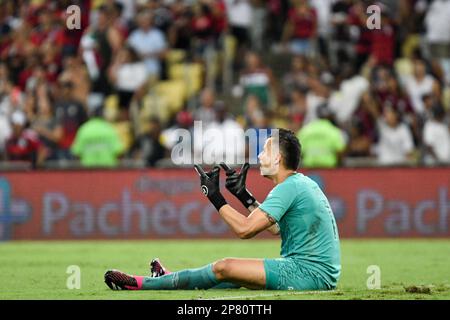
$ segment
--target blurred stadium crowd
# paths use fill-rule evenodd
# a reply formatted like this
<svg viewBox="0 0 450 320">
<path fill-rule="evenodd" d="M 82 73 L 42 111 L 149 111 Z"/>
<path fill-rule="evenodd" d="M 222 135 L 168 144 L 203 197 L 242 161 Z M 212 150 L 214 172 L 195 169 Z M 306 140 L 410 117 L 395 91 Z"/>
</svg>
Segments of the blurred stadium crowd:
<svg viewBox="0 0 450 320">
<path fill-rule="evenodd" d="M 121 165 L 158 166 L 170 165 L 171 149 L 178 141 L 174 133 L 177 128 L 192 129 L 195 120 L 201 120 L 203 128 L 236 129 L 285 127 L 296 131 L 302 143 L 305 167 L 326 167 L 368 165 L 441 165 L 450 163 L 449 109 L 450 105 L 450 1 L 438 0 L 365 1 L 359 0 L 89 0 L 69 1 L 0 0 L 0 163 L 4 169 L 19 163 L 39 168 L 72 166 L 79 158 L 83 166 L 117 166 Z M 367 27 L 367 7 L 375 3 L 380 10 L 380 28 L 372 30 Z M 65 9 L 74 3 L 80 7 L 81 28 L 70 30 L 65 23 L 73 17 Z"/>
</svg>

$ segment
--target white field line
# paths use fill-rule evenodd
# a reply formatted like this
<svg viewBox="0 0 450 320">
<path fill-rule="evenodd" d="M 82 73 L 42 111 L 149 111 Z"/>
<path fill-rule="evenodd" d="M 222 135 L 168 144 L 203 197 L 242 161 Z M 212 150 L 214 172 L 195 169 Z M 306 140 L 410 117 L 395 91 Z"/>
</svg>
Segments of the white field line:
<svg viewBox="0 0 450 320">
<path fill-rule="evenodd" d="M 288 291 L 285 293 L 277 292 L 279 293 L 261 294 L 250 295 L 230 296 L 224 296 L 220 297 L 208 298 L 203 299 L 203 298 L 197 299 L 200 300 L 216 300 L 237 299 L 245 299 L 252 298 L 271 297 L 282 296 L 291 295 L 295 295 L 293 296 L 300 295 L 316 294 L 321 293 L 332 293 L 337 291 L 335 290 L 331 290 L 327 291 L 295 291 L 297 292 Z"/>
</svg>

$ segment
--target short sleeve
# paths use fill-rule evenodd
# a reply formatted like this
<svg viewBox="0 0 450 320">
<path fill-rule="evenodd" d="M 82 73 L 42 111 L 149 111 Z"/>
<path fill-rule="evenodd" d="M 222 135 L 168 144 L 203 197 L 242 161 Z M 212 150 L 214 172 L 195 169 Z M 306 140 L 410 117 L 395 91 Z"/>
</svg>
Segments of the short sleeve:
<svg viewBox="0 0 450 320">
<path fill-rule="evenodd" d="M 291 183 L 287 182 L 283 182 L 270 191 L 263 203 L 258 207 L 269 215 L 274 218 L 276 222 L 279 222 L 284 215 L 289 209 L 293 203 L 296 196 L 297 195 L 295 186 Z"/>
</svg>

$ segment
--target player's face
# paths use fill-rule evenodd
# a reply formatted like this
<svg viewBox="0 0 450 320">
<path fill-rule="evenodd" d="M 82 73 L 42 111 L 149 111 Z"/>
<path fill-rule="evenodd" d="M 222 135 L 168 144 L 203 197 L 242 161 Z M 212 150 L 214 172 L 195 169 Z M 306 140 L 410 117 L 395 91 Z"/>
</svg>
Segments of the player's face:
<svg viewBox="0 0 450 320">
<path fill-rule="evenodd" d="M 266 140 L 264 147 L 262 151 L 259 155 L 258 158 L 260 162 L 260 175 L 267 177 L 272 176 L 278 172 L 280 160 L 280 156 L 278 152 L 275 152 L 277 148 L 272 147 L 273 137 Z"/>
</svg>

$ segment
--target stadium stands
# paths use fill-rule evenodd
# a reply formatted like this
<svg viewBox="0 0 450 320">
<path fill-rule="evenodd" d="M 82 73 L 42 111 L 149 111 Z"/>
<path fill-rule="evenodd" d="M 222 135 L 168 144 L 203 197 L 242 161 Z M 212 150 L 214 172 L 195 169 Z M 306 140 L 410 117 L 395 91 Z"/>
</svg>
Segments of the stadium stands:
<svg viewBox="0 0 450 320">
<path fill-rule="evenodd" d="M 263 119 L 259 125 L 268 128 L 282 126 L 298 132 L 303 126 L 317 118 L 315 112 L 319 105 L 326 104 L 334 113 L 334 123 L 342 132 L 346 145 L 340 166 L 380 166 L 381 123 L 388 123 L 385 110 L 392 109 L 400 116 L 384 131 L 397 147 L 409 139 L 399 131 L 406 131 L 413 141 L 413 150 L 406 150 L 393 165 L 448 165 L 450 161 L 450 132 L 437 134 L 438 144 L 449 152 L 437 152 L 423 140 L 425 123 L 436 121 L 433 115 L 437 109 L 445 110 L 442 124 L 449 125 L 450 96 L 450 40 L 446 36 L 450 21 L 438 13 L 450 12 L 450 3 L 438 0 L 424 2 L 422 6 L 415 6 L 414 1 L 398 6 L 389 1 L 376 2 L 381 12 L 379 29 L 370 30 L 367 25 L 369 0 L 342 1 L 272 0 L 266 7 L 249 0 L 243 1 L 242 8 L 254 17 L 251 25 L 246 14 L 230 17 L 235 5 L 225 0 L 169 1 L 129 1 L 79 0 L 81 28 L 72 30 L 67 27 L 66 1 L 32 1 L 0 2 L 0 163 L 3 168 L 16 168 L 19 161 L 30 161 L 31 157 L 37 158 L 35 168 L 65 167 L 77 160 L 69 153 L 67 144 L 76 133 L 77 127 L 70 127 L 75 119 L 67 120 L 57 108 L 61 103 L 69 111 L 72 102 L 82 105 L 89 117 L 100 107 L 104 118 L 113 123 L 128 150 L 138 136 L 147 131 L 150 118 L 157 118 L 165 130 L 176 126 L 178 113 L 186 112 L 192 115 L 200 108 L 200 94 L 206 87 L 216 91 L 216 104 L 225 103 L 228 117 L 235 120 L 245 129 L 256 128 L 254 122 L 262 113 Z M 10 140 L 16 138 L 10 116 L 18 110 L 26 114 L 26 132 L 35 131 L 41 143 L 35 154 L 13 155 Z M 44 121 L 39 118 L 38 107 L 46 103 L 52 104 L 52 116 Z M 65 124 L 65 137 L 53 139 L 57 124 Z M 257 107 L 248 107 L 249 92 L 262 99 Z M 159 163 L 172 166 L 169 149 Z M 305 95 L 294 103 L 291 93 L 297 89 Z M 154 44 L 138 42 L 156 36 Z M 148 73 L 144 84 L 140 77 L 145 67 Z M 63 87 L 71 89 L 69 96 L 62 97 Z M 248 52 L 261 61 L 255 66 Z M 123 153 L 123 164 L 132 158 Z M 50 154 L 48 148 L 61 151 Z"/>
</svg>

